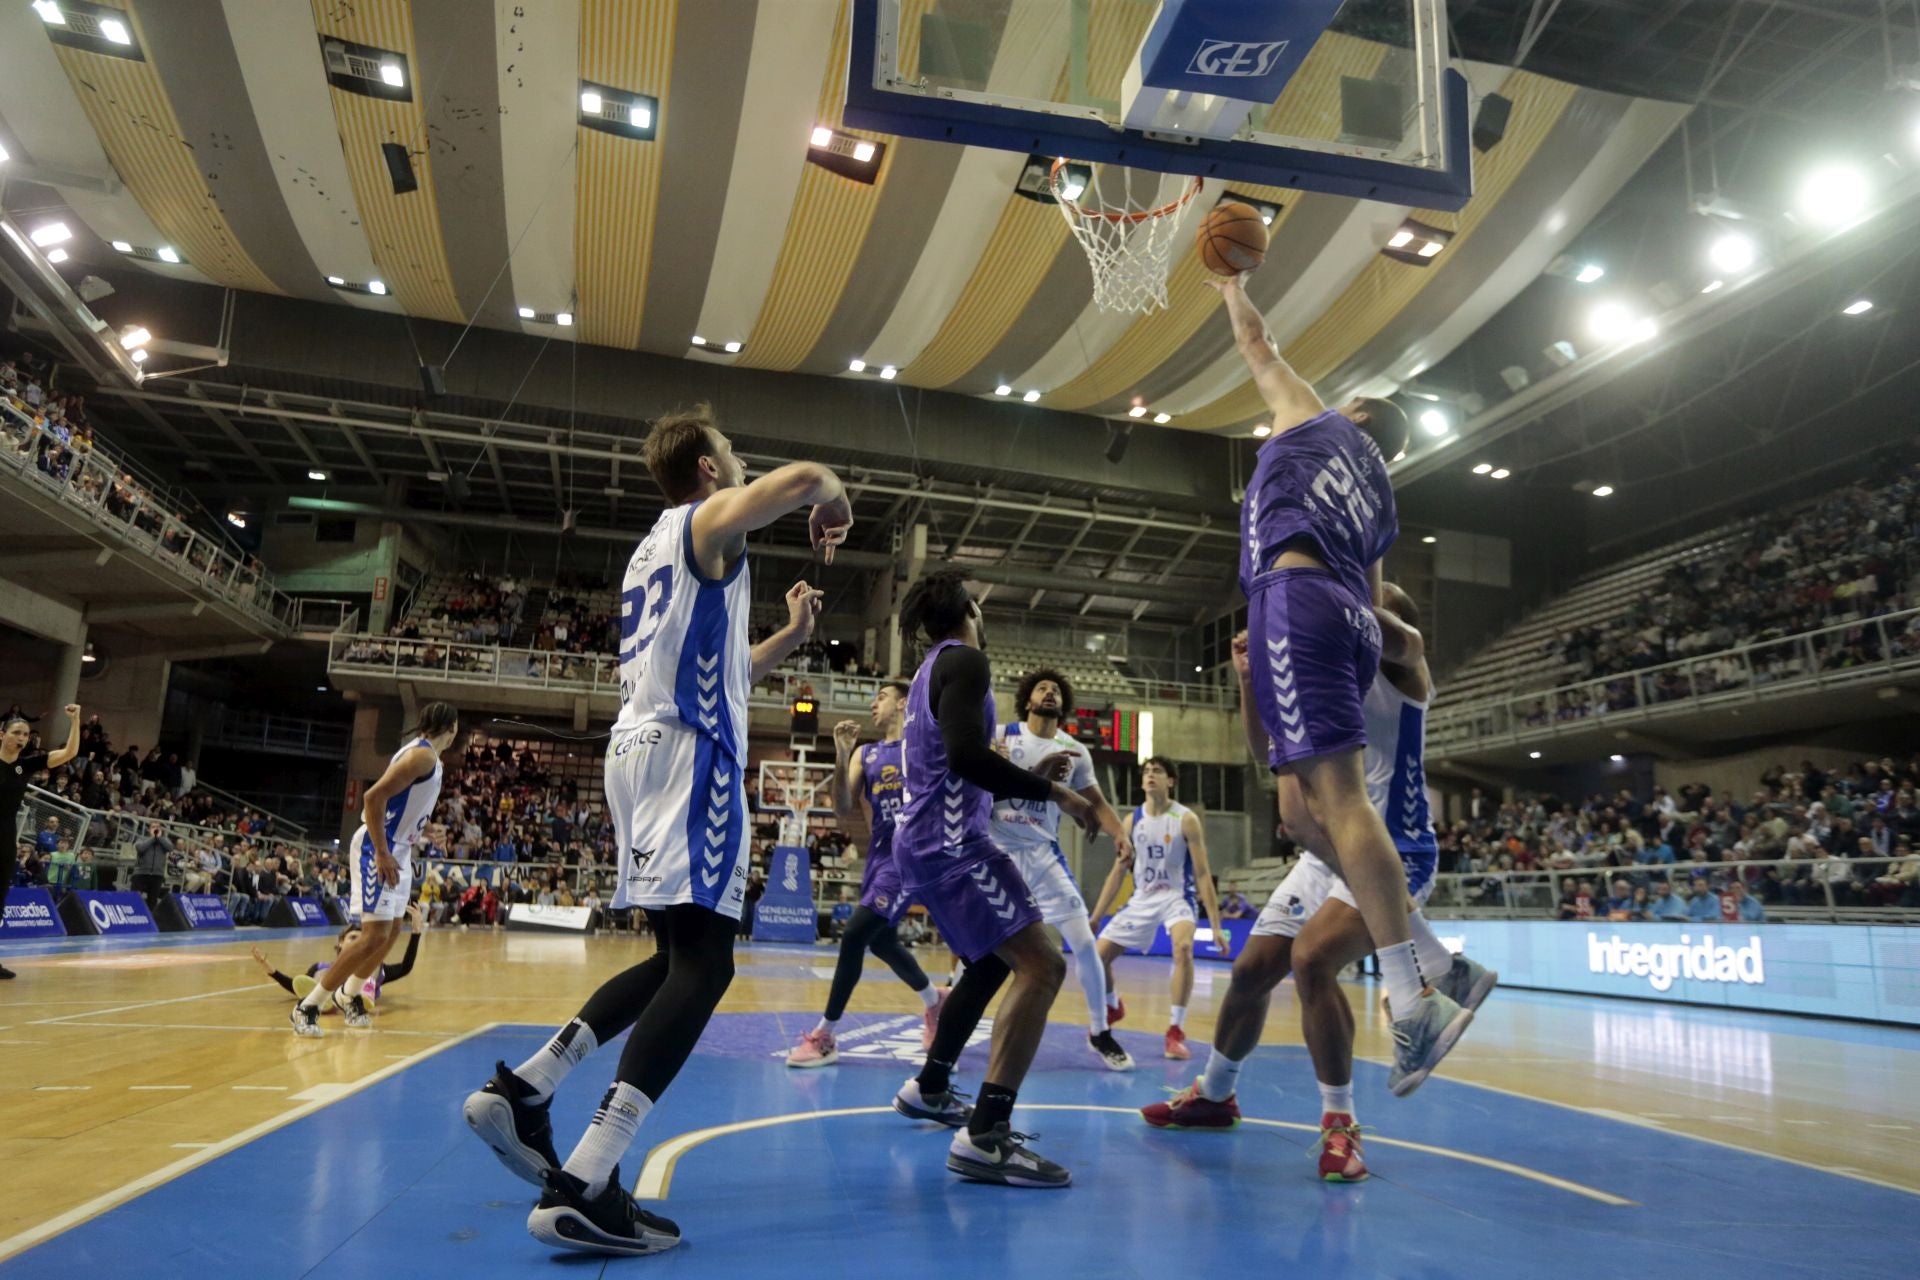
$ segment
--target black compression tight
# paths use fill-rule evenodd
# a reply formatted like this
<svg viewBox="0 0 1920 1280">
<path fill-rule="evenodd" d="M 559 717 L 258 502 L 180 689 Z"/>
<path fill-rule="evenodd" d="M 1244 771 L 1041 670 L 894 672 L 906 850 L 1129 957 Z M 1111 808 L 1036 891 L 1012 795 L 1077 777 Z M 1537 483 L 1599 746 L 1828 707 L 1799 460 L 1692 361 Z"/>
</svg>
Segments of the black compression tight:
<svg viewBox="0 0 1920 1280">
<path fill-rule="evenodd" d="M 869 950 L 888 965 L 897 976 L 917 993 L 931 985 L 927 976 L 885 917 L 865 906 L 855 908 L 844 931 L 831 989 L 824 1016 L 829 1021 L 837 1021 L 843 1014 L 853 991 L 861 979 L 865 952 Z"/>
<path fill-rule="evenodd" d="M 607 980 L 588 1000 L 577 1016 L 591 1028 L 598 1043 L 604 1044 L 632 1026 L 616 1075 L 656 1102 L 681 1069 L 733 979 L 736 921 L 697 905 L 686 904 L 646 911 L 657 945 L 655 955 Z"/>
<path fill-rule="evenodd" d="M 976 963 L 970 963 L 947 999 L 938 1022 L 933 1042 L 918 1080 L 925 1093 L 942 1093 L 949 1087 L 951 1069 L 977 1027 L 992 999 L 1012 973 L 1009 966 L 996 955 L 989 954 Z"/>
</svg>

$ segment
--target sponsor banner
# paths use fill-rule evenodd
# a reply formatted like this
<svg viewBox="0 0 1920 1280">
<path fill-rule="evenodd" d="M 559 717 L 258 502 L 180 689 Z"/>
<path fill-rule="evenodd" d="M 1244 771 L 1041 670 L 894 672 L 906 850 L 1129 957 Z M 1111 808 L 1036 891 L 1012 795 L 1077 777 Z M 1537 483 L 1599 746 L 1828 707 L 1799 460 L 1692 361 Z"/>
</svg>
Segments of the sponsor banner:
<svg viewBox="0 0 1920 1280">
<path fill-rule="evenodd" d="M 1878 925 L 1818 925 L 1691 922 L 1655 923 L 1462 920 L 1443 919 L 1432 922 L 1444 944 L 1500 971 L 1502 985 L 1713 1006 L 1920 1025 L 1920 949 L 1913 929 Z"/>
<path fill-rule="evenodd" d="M 1223 919 L 1222 927 L 1228 936 L 1229 953 L 1223 956 L 1215 952 L 1212 945 L 1213 931 L 1202 914 L 1196 925 L 1194 952 L 1196 960 L 1210 960 L 1228 963 L 1243 949 L 1257 920 L 1254 916 L 1238 919 Z M 1153 956 L 1171 956 L 1172 946 L 1170 936 L 1164 926 L 1158 930 L 1147 950 L 1127 953 Z M 1113 917 L 1109 915 L 1093 925 L 1096 935 Z M 1063 942 L 1063 949 L 1070 954 L 1072 949 Z"/>
<path fill-rule="evenodd" d="M 330 923 L 324 910 L 315 898 L 303 896 L 290 896 L 284 899 L 293 914 L 296 924 L 301 927 L 329 927 Z"/>
<path fill-rule="evenodd" d="M 10 892 L 5 906 L 4 920 L 0 920 L 0 940 L 7 941 L 65 936 L 66 931 L 59 918 L 50 892 L 44 888 L 30 887 L 15 887 Z"/>
<path fill-rule="evenodd" d="M 145 901 L 137 893 L 120 891 L 76 891 L 72 896 L 99 934 L 156 933 L 160 930 Z"/>
<path fill-rule="evenodd" d="M 766 889 L 755 909 L 751 937 L 756 941 L 813 942 L 818 933 L 816 912 L 810 882 L 810 860 L 805 849 L 792 846 L 776 846 L 771 854 Z"/>
<path fill-rule="evenodd" d="M 191 929 L 231 929 L 235 926 L 221 896 L 210 894 L 174 893 L 172 897 L 179 908 L 182 917 Z"/>
<path fill-rule="evenodd" d="M 582 933 L 591 932 L 593 909 L 585 906 L 546 906 L 530 903 L 515 903 L 509 907 L 506 924 L 508 928 L 537 929 Z"/>
</svg>

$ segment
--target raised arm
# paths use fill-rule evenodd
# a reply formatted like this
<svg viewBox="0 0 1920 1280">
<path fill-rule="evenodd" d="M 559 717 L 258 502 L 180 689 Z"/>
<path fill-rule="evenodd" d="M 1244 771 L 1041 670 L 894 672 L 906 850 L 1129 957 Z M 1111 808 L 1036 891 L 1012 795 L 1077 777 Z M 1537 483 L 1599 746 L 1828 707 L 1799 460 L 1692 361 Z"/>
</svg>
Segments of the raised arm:
<svg viewBox="0 0 1920 1280">
<path fill-rule="evenodd" d="M 63 709 L 69 721 L 69 731 L 66 743 L 60 748 L 48 753 L 48 765 L 49 769 L 58 768 L 68 763 L 79 754 L 80 717 L 81 707 L 77 704 L 68 704 Z"/>
<path fill-rule="evenodd" d="M 834 726 L 833 733 L 836 757 L 832 785 L 832 804 L 837 818 L 854 818 L 859 816 L 858 796 L 863 778 L 864 766 L 863 759 L 857 748 L 859 725 L 853 721 L 841 721 Z"/>
<path fill-rule="evenodd" d="M 1243 277 L 1213 278 L 1208 281 L 1223 294 L 1237 349 L 1245 361 L 1266 404 L 1273 415 L 1273 434 L 1280 434 L 1325 412 L 1325 407 L 1315 390 L 1284 361 L 1266 326 L 1264 318 L 1245 293 Z"/>
<path fill-rule="evenodd" d="M 692 520 L 693 551 L 704 572 L 744 552 L 744 536 L 802 508 L 811 506 L 810 539 L 813 546 L 824 551 L 826 561 L 831 564 L 833 548 L 844 541 L 853 519 L 842 481 L 828 467 L 812 462 L 794 462 L 778 468 L 744 486 L 720 490 L 698 505 Z"/>
<path fill-rule="evenodd" d="M 1238 678 L 1240 699 L 1240 711 L 1246 743 L 1255 762 L 1262 767 L 1268 767 L 1270 762 L 1270 738 L 1259 718 L 1252 682 L 1248 632 L 1242 631 L 1232 639 L 1232 661 Z"/>
<path fill-rule="evenodd" d="M 779 666 L 782 661 L 810 638 L 824 598 L 824 593 L 811 587 L 803 580 L 790 588 L 785 597 L 789 610 L 789 622 L 782 629 L 753 647 L 750 652 L 750 683 L 756 684 Z"/>
</svg>

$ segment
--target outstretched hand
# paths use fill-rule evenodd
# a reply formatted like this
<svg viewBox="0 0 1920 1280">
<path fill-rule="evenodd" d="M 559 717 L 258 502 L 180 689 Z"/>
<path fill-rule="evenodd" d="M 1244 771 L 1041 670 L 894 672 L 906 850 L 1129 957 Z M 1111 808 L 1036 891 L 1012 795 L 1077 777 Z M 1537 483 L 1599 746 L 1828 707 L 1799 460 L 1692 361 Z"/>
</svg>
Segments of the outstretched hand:
<svg viewBox="0 0 1920 1280">
<path fill-rule="evenodd" d="M 798 631 L 800 642 L 804 643 L 811 636 L 815 622 L 824 602 L 824 592 L 814 588 L 803 580 L 795 583 L 784 595 L 789 611 L 789 625 Z"/>
</svg>

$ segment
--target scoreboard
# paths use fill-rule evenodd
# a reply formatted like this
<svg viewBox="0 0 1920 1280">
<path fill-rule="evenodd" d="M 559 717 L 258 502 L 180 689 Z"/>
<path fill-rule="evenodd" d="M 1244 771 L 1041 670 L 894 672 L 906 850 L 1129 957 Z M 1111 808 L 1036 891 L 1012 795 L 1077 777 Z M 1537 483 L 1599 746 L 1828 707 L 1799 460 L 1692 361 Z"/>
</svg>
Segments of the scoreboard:
<svg viewBox="0 0 1920 1280">
<path fill-rule="evenodd" d="M 1140 712 L 1128 710 L 1101 710 L 1077 708 L 1067 717 L 1063 726 L 1074 739 L 1093 749 L 1125 754 L 1137 754 L 1140 744 Z"/>
</svg>

